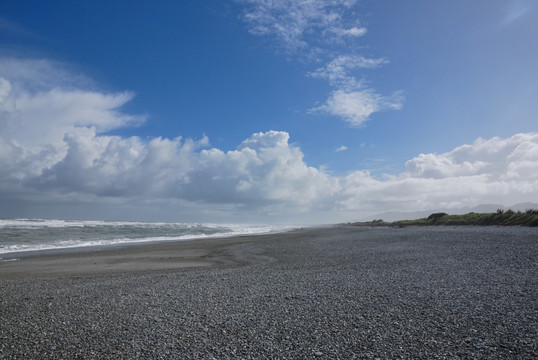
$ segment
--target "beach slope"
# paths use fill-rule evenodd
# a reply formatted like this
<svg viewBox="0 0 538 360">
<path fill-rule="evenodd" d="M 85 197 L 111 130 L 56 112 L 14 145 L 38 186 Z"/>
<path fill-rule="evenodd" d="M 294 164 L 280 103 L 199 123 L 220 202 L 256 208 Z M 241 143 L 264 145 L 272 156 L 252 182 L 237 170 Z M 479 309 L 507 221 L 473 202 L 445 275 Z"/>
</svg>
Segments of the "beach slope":
<svg viewBox="0 0 538 360">
<path fill-rule="evenodd" d="M 0 358 L 51 359 L 80 358 L 157 359 L 198 358 L 424 358 L 455 358 L 524 359 L 537 358 L 538 252 L 538 231 L 534 228 L 464 227 L 377 228 L 338 226 L 256 236 L 171 243 L 106 250 L 24 257 L 19 260 L 0 263 Z"/>
</svg>

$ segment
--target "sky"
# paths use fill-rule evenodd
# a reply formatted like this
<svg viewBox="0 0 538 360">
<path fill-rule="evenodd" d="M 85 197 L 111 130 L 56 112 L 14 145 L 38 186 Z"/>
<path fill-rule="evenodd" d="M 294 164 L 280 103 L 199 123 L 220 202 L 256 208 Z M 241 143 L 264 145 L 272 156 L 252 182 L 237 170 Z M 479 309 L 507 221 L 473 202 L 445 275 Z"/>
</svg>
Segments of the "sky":
<svg viewBox="0 0 538 360">
<path fill-rule="evenodd" d="M 406 212 L 433 209 L 459 209 L 485 204 L 510 205 L 538 201 L 538 4 L 530 0 L 451 0 L 429 1 L 326 0 L 130 1 L 5 1 L 0 2 L 0 217 L 208 222 L 319 223 L 351 221 L 390 211 Z"/>
</svg>

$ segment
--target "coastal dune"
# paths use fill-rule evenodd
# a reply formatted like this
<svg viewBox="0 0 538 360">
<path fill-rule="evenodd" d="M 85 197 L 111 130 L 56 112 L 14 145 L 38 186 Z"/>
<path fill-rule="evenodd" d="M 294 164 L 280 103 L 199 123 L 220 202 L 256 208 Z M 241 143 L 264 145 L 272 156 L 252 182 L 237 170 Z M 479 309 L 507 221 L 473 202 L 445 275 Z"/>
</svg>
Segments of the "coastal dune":
<svg viewBox="0 0 538 360">
<path fill-rule="evenodd" d="M 57 358 L 175 359 L 180 358 L 425 358 L 536 358 L 538 354 L 537 336 L 538 274 L 538 232 L 535 228 L 469 227 L 436 227 L 380 228 L 336 226 L 291 231 L 286 233 L 76 251 L 16 257 L 17 260 L 0 262 L 0 358 Z"/>
</svg>

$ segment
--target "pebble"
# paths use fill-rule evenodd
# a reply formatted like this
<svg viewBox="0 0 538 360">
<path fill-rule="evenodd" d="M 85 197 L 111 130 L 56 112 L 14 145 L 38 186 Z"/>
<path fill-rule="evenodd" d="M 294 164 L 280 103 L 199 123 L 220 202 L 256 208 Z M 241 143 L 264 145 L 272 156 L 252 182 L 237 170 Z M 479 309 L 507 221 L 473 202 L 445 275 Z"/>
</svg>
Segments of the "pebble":
<svg viewBox="0 0 538 360">
<path fill-rule="evenodd" d="M 68 358 L 147 359 L 279 359 L 325 358 L 330 359 L 422 359 L 445 358 L 531 359 L 538 357 L 536 329 L 537 314 L 538 233 L 537 229 L 488 227 L 362 228 L 347 226 L 277 235 L 265 241 L 253 241 L 231 246 L 226 250 L 237 255 L 237 263 L 226 262 L 211 268 L 196 268 L 176 271 L 89 276 L 0 280 L 0 359 L 64 359 Z"/>
</svg>

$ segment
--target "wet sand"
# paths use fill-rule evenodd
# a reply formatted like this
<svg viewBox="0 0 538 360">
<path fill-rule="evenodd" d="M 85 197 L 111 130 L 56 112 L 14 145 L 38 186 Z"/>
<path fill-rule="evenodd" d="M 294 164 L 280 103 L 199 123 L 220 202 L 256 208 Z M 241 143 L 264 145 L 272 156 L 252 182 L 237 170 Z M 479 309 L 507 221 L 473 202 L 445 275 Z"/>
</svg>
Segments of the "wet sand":
<svg viewBox="0 0 538 360">
<path fill-rule="evenodd" d="M 163 242 L 155 244 L 140 244 L 106 247 L 84 248 L 36 252 L 29 255 L 22 253 L 5 254 L 0 262 L 0 279 L 80 276 L 114 274 L 166 270 L 173 270 L 196 267 L 208 267 L 233 263 L 234 259 L 229 256 L 224 249 L 229 246 L 254 240 L 254 236 L 242 237 Z M 263 241 L 261 237 L 255 241 Z"/>
<path fill-rule="evenodd" d="M 242 264 L 249 261 L 254 261 L 256 258 L 245 258 L 246 254 L 242 254 L 230 252 L 230 247 L 241 244 L 255 244 L 259 242 L 269 242 L 273 240 L 293 239 L 299 236 L 318 232 L 319 228 L 310 228 L 279 233 L 274 233 L 262 235 L 249 235 L 230 237 L 181 241 L 167 241 L 150 243 L 122 244 L 124 245 L 87 247 L 3 254 L 0 261 L 0 279 L 55 277 L 115 274 L 170 270 L 198 267 L 212 267 L 225 265 Z"/>
<path fill-rule="evenodd" d="M 344 226 L 298 230 L 286 233 L 159 244 L 23 257 L 19 260 L 0 263 L 0 358 L 116 358 L 120 359 L 229 358 L 467 358 L 528 359 L 537 357 L 538 299 L 538 233 L 537 229 L 488 227 L 362 228 Z"/>
</svg>

